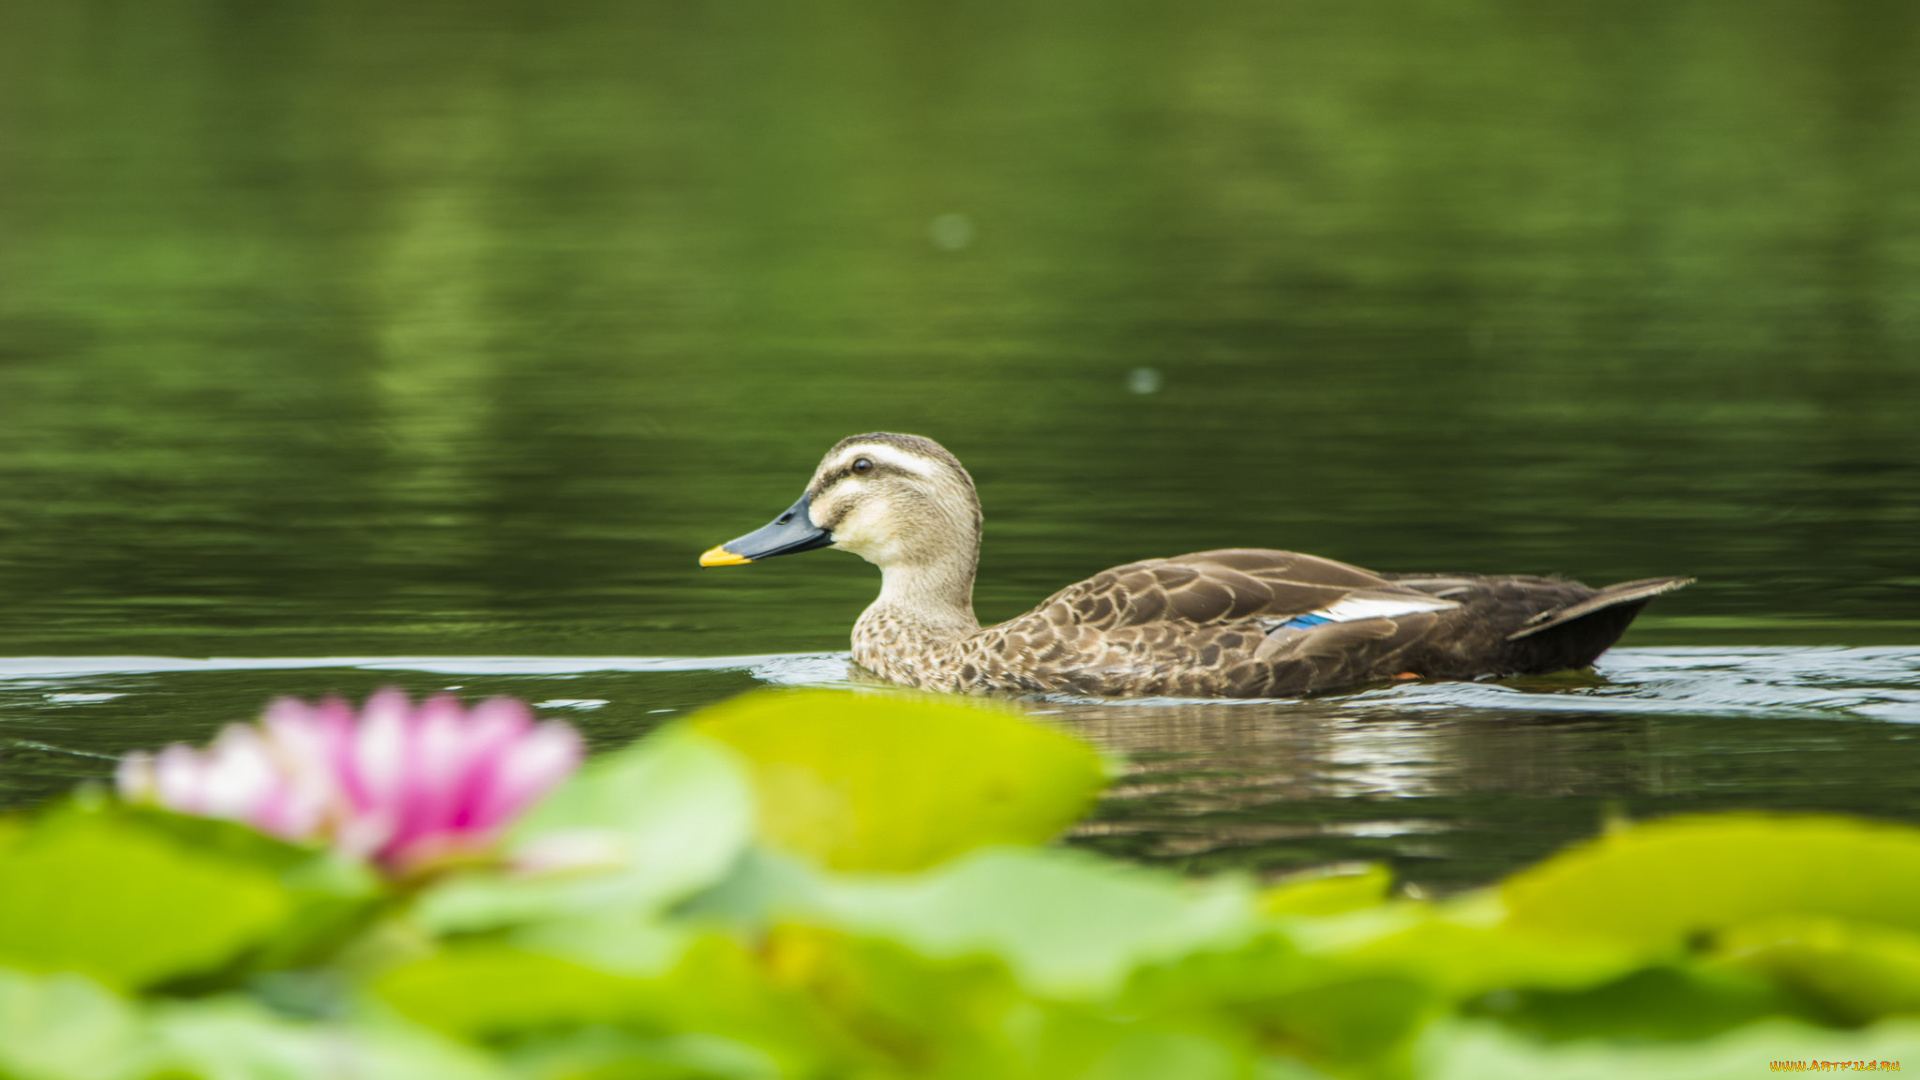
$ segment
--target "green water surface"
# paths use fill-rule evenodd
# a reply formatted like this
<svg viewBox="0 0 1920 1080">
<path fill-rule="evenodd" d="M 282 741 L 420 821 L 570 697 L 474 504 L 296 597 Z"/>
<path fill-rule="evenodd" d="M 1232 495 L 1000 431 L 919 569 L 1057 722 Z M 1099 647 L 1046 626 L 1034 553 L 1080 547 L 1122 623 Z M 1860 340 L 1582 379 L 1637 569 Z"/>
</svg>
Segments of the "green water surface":
<svg viewBox="0 0 1920 1080">
<path fill-rule="evenodd" d="M 1920 646 L 1920 6 L 1904 0 L 1404 0 L 1154 3 L 319 3 L 73 2 L 0 4 L 0 657 L 705 657 L 835 651 L 877 585 L 871 567 L 832 551 L 733 570 L 700 570 L 696 555 L 785 509 L 830 443 L 865 429 L 921 432 L 954 449 L 978 480 L 989 524 L 977 604 L 991 622 L 1112 563 L 1225 545 L 1297 548 L 1381 569 L 1564 573 L 1593 583 L 1683 572 L 1701 580 L 1643 616 L 1630 647 Z M 1725 714 L 1721 682 L 1587 723 L 1445 699 L 1393 717 L 1474 748 L 1446 791 L 1267 785 L 1252 803 L 1170 802 L 1136 784 L 1101 812 L 1139 857 L 1267 866 L 1379 853 L 1469 878 L 1597 826 L 1603 814 L 1732 805 L 1835 808 L 1920 818 L 1902 704 L 1920 681 L 1901 653 L 1863 679 L 1895 713 L 1777 714 L 1817 672 L 1766 673 L 1756 714 Z M 0 801 L 24 802 L 104 771 L 124 748 L 204 735 L 277 692 L 361 691 L 383 677 L 352 666 L 71 678 L 26 664 L 0 698 Z M 1299 719 L 1273 711 L 1130 716 L 1111 744 L 1204 779 L 1311 769 L 1313 754 L 1228 751 Z M 732 668 L 505 687 L 537 699 L 601 700 L 595 736 L 611 741 L 763 680 Z M 1345 732 L 1374 752 L 1430 763 L 1437 743 L 1395 744 L 1372 719 Z M 1786 782 L 1816 745 L 1841 788 Z M 1738 752 L 1768 764 L 1754 772 L 1673 768 Z M 1375 824 L 1376 845 L 1332 827 L 1352 816 Z M 409 674 L 416 690 L 467 682 Z"/>
</svg>

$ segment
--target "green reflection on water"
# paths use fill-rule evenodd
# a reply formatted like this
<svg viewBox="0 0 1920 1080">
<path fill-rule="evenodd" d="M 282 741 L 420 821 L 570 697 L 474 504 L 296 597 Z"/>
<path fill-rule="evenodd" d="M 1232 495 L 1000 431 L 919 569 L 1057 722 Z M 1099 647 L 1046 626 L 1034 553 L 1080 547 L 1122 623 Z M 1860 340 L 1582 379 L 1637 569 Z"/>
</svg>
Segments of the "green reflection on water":
<svg viewBox="0 0 1920 1080">
<path fill-rule="evenodd" d="M 1240 543 L 1312 550 L 1384 569 L 1559 571 L 1596 581 L 1687 571 L 1703 583 L 1662 603 L 1632 641 L 1913 642 L 1920 567 L 1920 9 L 1909 3 L 1409 3 L 840 6 L 479 3 L 411 8 L 340 2 L 257 10 L 210 3 L 9 5 L 0 18 L 0 649 L 13 652 L 306 653 L 379 651 L 713 654 L 835 647 L 874 587 L 869 570 L 837 555 L 702 575 L 693 556 L 786 506 L 825 445 L 857 429 L 913 430 L 945 440 L 980 478 L 989 516 L 982 615 L 1005 618 L 1088 571 L 1138 557 Z M 1156 393 L 1128 390 L 1136 368 L 1160 373 Z M 941 215 L 963 215 L 971 231 L 929 233 Z"/>
</svg>

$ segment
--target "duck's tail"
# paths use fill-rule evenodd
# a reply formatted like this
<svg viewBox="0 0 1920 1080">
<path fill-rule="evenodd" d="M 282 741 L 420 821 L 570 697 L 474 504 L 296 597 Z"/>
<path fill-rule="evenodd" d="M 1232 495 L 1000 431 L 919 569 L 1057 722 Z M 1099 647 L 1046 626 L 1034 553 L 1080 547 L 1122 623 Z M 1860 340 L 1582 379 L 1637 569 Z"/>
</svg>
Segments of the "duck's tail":
<svg viewBox="0 0 1920 1080">
<path fill-rule="evenodd" d="M 1688 577 L 1669 577 L 1639 580 L 1607 586 L 1591 597 L 1563 608 L 1550 609 L 1535 616 L 1526 627 L 1507 636 L 1507 641 L 1516 641 L 1551 631 L 1603 611 L 1613 611 L 1621 620 L 1621 632 L 1650 598 L 1687 586 L 1696 579 Z"/>
<path fill-rule="evenodd" d="M 1522 666 L 1528 670 L 1543 671 L 1585 667 L 1614 644 L 1649 600 L 1692 583 L 1695 579 L 1688 577 L 1668 577 L 1631 581 L 1602 588 L 1591 597 L 1568 606 L 1541 612 L 1520 629 L 1506 636 L 1514 653 L 1526 654 Z"/>
</svg>

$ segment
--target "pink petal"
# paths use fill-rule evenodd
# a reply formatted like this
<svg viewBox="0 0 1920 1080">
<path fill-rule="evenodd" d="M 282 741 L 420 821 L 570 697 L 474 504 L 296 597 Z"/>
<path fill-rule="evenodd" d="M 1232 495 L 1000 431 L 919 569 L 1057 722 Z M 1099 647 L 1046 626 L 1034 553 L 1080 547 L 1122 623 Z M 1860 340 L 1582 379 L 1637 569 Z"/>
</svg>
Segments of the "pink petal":
<svg viewBox="0 0 1920 1080">
<path fill-rule="evenodd" d="M 271 740 L 282 746 L 289 755 L 298 758 L 302 765 L 326 770 L 329 774 L 340 744 L 350 737 L 351 716 L 346 716 L 344 725 L 333 721 L 322 709 L 291 698 L 282 697 L 272 702 L 263 714 L 260 725 Z"/>
<path fill-rule="evenodd" d="M 406 817 L 379 853 L 381 860 L 396 869 L 483 847 L 492 837 L 470 828 L 475 805 L 483 800 L 501 759 L 532 724 L 531 714 L 521 702 L 503 699 L 486 702 L 468 714 L 450 696 L 427 703 L 438 707 L 422 719 L 419 753 L 412 779 L 418 788 L 417 798 L 408 803 Z"/>
<path fill-rule="evenodd" d="M 534 725 L 531 711 L 521 702 L 512 699 L 494 698 L 483 702 L 472 711 L 469 718 L 470 753 L 449 824 L 460 829 L 474 828 L 481 819 L 482 812 L 502 763 Z"/>
<path fill-rule="evenodd" d="M 406 845 L 417 838 L 446 830 L 467 764 L 465 713 L 456 698 L 444 694 L 428 699 L 412 716 L 411 737 L 393 833 L 388 842 L 388 848 Z"/>
<path fill-rule="evenodd" d="M 158 788 L 153 755 L 146 751 L 133 751 L 124 756 L 116 768 L 115 775 L 116 787 L 122 799 L 131 802 L 151 802 L 156 800 Z"/>
<path fill-rule="evenodd" d="M 290 698 L 280 698 L 270 705 L 260 722 L 271 754 L 297 795 L 292 801 L 304 805 L 313 804 L 323 816 L 350 801 L 336 766 L 352 733 L 351 715 L 341 716 Z"/>
<path fill-rule="evenodd" d="M 201 812 L 210 816 L 252 822 L 264 803 L 278 795 L 286 783 L 258 730 L 249 726 L 229 725 L 202 756 L 203 770 L 200 776 Z"/>
<path fill-rule="evenodd" d="M 332 835 L 332 846 L 339 851 L 361 858 L 372 859 L 385 847 L 394 830 L 394 822 L 383 811 L 367 810 L 349 816 L 337 822 Z"/>
<path fill-rule="evenodd" d="M 324 762 L 328 765 L 333 784 L 350 806 L 363 806 L 370 802 L 366 784 L 355 762 L 355 752 L 358 723 L 355 712 L 347 702 L 337 697 L 329 697 L 313 707 L 308 716 L 308 723 L 325 746 Z"/>
<path fill-rule="evenodd" d="M 405 694 L 395 688 L 385 688 L 371 696 L 362 712 L 349 757 L 363 794 L 349 815 L 364 841 L 372 836 L 373 824 L 383 825 L 385 833 L 375 846 L 383 845 L 399 823 L 412 739 L 411 706 Z"/>
<path fill-rule="evenodd" d="M 579 735 L 563 723 L 536 724 L 528 707 L 513 699 L 490 699 L 467 712 L 452 695 L 435 695 L 415 707 L 399 688 L 384 688 L 371 696 L 357 717 L 349 704 L 335 697 L 311 705 L 289 697 L 271 701 L 257 725 L 230 725 L 203 751 L 176 743 L 155 754 L 130 752 L 115 772 L 123 798 L 152 801 L 181 812 L 233 819 L 273 835 L 295 840 L 329 838 L 334 846 L 402 872 L 444 856 L 467 854 L 492 844 L 506 824 L 575 769 L 584 751 Z"/>
<path fill-rule="evenodd" d="M 320 823 L 320 815 L 316 806 L 291 785 L 283 784 L 261 794 L 239 819 L 261 832 L 288 840 L 310 839 Z"/>
<path fill-rule="evenodd" d="M 191 814 L 205 814 L 204 774 L 207 770 L 201 756 L 188 746 L 176 743 L 163 748 L 154 760 L 154 779 L 155 801 L 163 807 Z"/>
<path fill-rule="evenodd" d="M 583 742 L 575 730 L 564 723 L 549 722 L 540 725 L 518 741 L 509 754 L 499 759 L 489 788 L 475 810 L 471 828 L 487 834 L 494 833 L 569 776 L 579 764 L 584 752 Z"/>
</svg>

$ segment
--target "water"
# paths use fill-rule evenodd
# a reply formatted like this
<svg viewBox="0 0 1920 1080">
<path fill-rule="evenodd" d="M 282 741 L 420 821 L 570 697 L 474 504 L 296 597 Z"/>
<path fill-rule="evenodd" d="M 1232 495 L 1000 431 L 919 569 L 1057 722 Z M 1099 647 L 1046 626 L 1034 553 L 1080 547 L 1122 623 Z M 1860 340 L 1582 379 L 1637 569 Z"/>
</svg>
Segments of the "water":
<svg viewBox="0 0 1920 1080">
<path fill-rule="evenodd" d="M 1344 860 L 1385 860 L 1414 887 L 1443 890 L 1488 880 L 1618 820 L 1689 811 L 1750 808 L 1838 811 L 1920 819 L 1920 648 L 1772 648 L 1621 649 L 1609 654 L 1595 675 L 1566 675 L 1496 684 L 1433 683 L 1282 702 L 1036 701 L 1039 718 L 1090 739 L 1115 755 L 1123 774 L 1097 812 L 1074 830 L 1073 841 L 1135 859 L 1198 871 L 1235 868 L 1272 876 Z M 615 746 L 702 705 L 760 685 L 865 686 L 841 652 L 699 659 L 584 657 L 347 657 L 306 659 L 20 658 L 0 661 L 0 715 L 7 716 L 9 799 L 32 799 L 109 773 L 119 752 L 169 738 L 200 738 L 278 688 L 324 685 L 356 692 L 395 682 L 418 693 L 515 694 L 581 727 L 595 747 Z"/>
<path fill-rule="evenodd" d="M 831 655 L 875 587 L 871 569 L 836 552 L 703 572 L 695 556 L 789 506 L 821 451 L 858 430 L 913 430 L 948 444 L 979 480 L 989 530 L 977 598 L 983 619 L 1014 616 L 1060 585 L 1129 559 L 1230 545 L 1286 546 L 1387 570 L 1561 572 L 1593 583 L 1686 572 L 1701 583 L 1652 605 L 1592 686 L 1424 687 L 1279 705 L 1063 705 L 1061 719 L 1133 755 L 1137 768 L 1078 840 L 1148 860 L 1261 869 L 1384 854 L 1436 888 L 1484 877 L 1620 815 L 1699 807 L 1837 808 L 1920 819 L 1903 784 L 1920 596 L 1920 8 L 1901 0 L 1623 3 L 1093 4 L 845 4 L 823 13 L 769 3 L 379 5 L 335 0 L 268 11 L 190 0 L 127 4 L 0 5 L 0 672 L 0 803 L 23 804 L 105 770 L 121 749 L 204 735 L 276 693 L 362 692 L 382 682 L 528 695 L 611 745 L 707 701 L 818 666 L 571 659 Z M 464 668 L 410 666 L 405 657 L 560 658 Z M 252 665 L 93 662 L 121 656 L 254 658 Z"/>
</svg>

